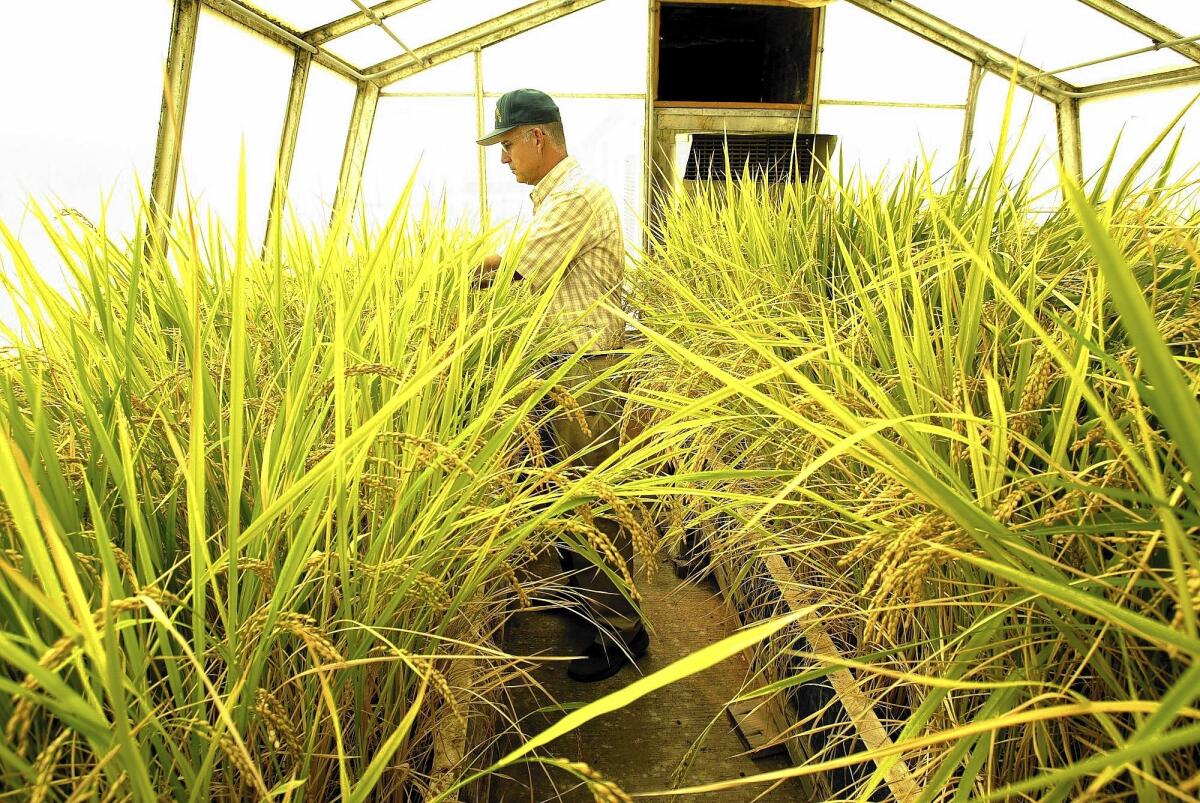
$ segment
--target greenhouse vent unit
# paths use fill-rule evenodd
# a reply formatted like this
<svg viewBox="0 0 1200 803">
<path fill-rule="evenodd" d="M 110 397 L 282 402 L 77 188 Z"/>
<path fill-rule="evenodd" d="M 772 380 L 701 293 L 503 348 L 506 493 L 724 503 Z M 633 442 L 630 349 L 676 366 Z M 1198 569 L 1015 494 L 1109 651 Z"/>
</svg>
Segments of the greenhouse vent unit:
<svg viewBox="0 0 1200 803">
<path fill-rule="evenodd" d="M 1200 0 L 58 0 L 0 3 L 0 460 L 0 803 L 216 801 L 463 803 L 810 802 L 1200 802 Z"/>
</svg>

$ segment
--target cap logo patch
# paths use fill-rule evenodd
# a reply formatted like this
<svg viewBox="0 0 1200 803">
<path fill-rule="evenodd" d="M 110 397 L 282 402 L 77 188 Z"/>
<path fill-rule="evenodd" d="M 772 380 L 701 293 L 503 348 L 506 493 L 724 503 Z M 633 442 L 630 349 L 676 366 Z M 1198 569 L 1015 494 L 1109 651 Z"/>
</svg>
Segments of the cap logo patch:
<svg viewBox="0 0 1200 803">
<path fill-rule="evenodd" d="M 495 110 L 495 120 L 497 125 L 499 125 L 501 121 L 502 116 L 500 108 L 498 104 Z"/>
</svg>

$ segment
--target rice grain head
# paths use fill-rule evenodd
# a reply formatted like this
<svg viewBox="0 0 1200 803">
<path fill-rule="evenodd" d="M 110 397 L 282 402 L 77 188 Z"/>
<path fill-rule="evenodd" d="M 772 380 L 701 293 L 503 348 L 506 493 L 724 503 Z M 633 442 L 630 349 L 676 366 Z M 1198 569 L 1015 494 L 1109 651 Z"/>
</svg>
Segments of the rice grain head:
<svg viewBox="0 0 1200 803">
<path fill-rule="evenodd" d="M 594 522 L 567 520 L 563 520 L 554 523 L 554 525 L 573 534 L 583 537 L 604 560 L 607 564 L 618 572 L 629 588 L 631 596 L 635 602 L 640 602 L 641 598 L 634 583 L 630 568 L 608 536 L 596 527 Z"/>
<path fill-rule="evenodd" d="M 657 570 L 656 551 L 656 544 L 634 514 L 631 507 L 617 495 L 611 486 L 598 480 L 591 480 L 588 485 L 588 489 L 607 504 L 613 511 L 619 524 L 632 538 L 635 551 L 641 557 L 647 577 L 652 578 Z"/>
<path fill-rule="evenodd" d="M 255 700 L 255 710 L 263 720 L 275 748 L 285 747 L 294 761 L 300 761 L 303 756 L 303 744 L 286 710 L 273 694 L 261 688 L 256 691 Z"/>
<path fill-rule="evenodd" d="M 594 437 L 582 407 L 574 396 L 564 387 L 560 385 L 555 385 L 549 390 L 548 394 L 553 401 L 563 410 L 565 415 L 575 424 L 588 440 Z"/>
<path fill-rule="evenodd" d="M 58 754 L 66 740 L 74 733 L 70 730 L 64 728 L 60 734 L 44 749 L 35 762 L 35 779 L 28 803 L 42 803 L 50 793 L 54 771 L 57 766 L 57 760 Z"/>
</svg>

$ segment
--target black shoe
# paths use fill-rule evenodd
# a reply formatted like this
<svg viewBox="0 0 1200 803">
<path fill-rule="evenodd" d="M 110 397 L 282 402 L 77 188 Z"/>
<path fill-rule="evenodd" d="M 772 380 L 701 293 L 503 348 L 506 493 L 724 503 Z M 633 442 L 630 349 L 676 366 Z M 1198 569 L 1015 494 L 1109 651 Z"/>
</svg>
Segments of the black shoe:
<svg viewBox="0 0 1200 803">
<path fill-rule="evenodd" d="M 625 663 L 642 658 L 648 650 L 650 639 L 645 627 L 640 627 L 627 644 L 624 651 L 609 641 L 596 640 L 586 648 L 580 657 L 572 661 L 568 667 L 568 676 L 573 680 L 580 682 L 593 682 L 606 679 L 618 673 Z"/>
</svg>

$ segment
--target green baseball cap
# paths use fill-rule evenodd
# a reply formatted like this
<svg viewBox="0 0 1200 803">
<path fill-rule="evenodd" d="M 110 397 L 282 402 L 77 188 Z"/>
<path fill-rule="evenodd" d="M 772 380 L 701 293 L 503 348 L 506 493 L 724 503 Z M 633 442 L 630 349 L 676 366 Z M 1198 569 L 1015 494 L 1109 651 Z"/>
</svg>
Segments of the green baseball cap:
<svg viewBox="0 0 1200 803">
<path fill-rule="evenodd" d="M 519 126 L 555 122 L 561 122 L 561 115 L 558 107 L 549 95 L 538 90 L 525 88 L 507 92 L 498 99 L 495 109 L 495 130 L 476 142 L 482 146 L 494 145 L 502 137 Z"/>
</svg>

